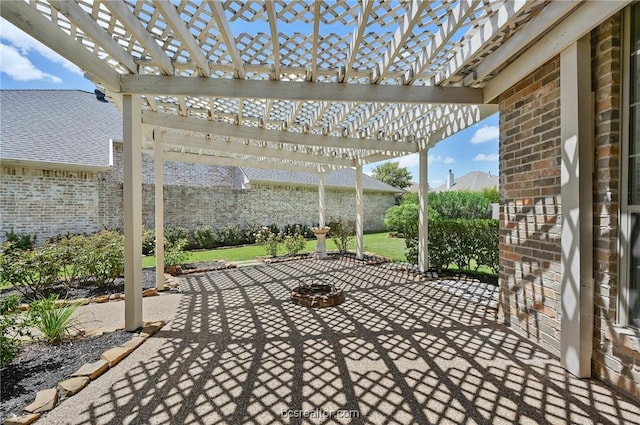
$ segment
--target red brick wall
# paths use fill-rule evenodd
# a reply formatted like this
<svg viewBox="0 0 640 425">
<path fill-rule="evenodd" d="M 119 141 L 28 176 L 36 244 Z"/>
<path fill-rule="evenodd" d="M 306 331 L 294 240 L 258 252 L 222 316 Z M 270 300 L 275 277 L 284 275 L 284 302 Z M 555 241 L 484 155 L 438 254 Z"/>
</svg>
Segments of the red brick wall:
<svg viewBox="0 0 640 425">
<path fill-rule="evenodd" d="M 619 202 L 621 189 L 619 184 L 621 143 L 620 98 L 621 82 L 621 20 L 619 16 L 608 20 L 592 32 L 592 89 L 595 95 L 595 158 L 594 193 L 594 278 L 595 282 L 594 313 L 594 349 L 592 365 L 595 376 L 640 398 L 640 340 L 638 331 L 616 325 L 619 292 L 618 267 Z"/>
<path fill-rule="evenodd" d="M 557 56 L 500 96 L 500 176 L 501 205 L 500 230 L 500 277 L 501 293 L 500 314 L 511 328 L 556 354 L 560 352 L 560 214 L 561 210 L 560 183 L 560 62 Z M 617 325 L 619 291 L 618 268 L 620 145 L 621 17 L 617 16 L 608 20 L 592 32 L 592 89 L 595 95 L 594 150 L 595 165 L 594 184 L 594 346 L 592 368 L 594 376 L 640 398 L 640 341 L 639 330 Z"/>
<path fill-rule="evenodd" d="M 560 344 L 559 292 L 560 288 L 560 97 L 560 78 L 559 57 L 556 57 L 501 95 L 499 99 L 500 115 L 500 188 L 501 194 L 500 251 L 501 313 L 507 323 L 520 333 L 558 355 Z"/>
</svg>

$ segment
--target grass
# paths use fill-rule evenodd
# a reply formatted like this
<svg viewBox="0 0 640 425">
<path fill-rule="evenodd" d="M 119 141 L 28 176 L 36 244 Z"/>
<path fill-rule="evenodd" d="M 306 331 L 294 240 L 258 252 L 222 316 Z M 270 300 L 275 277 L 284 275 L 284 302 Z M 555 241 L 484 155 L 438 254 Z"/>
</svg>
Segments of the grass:
<svg viewBox="0 0 640 425">
<path fill-rule="evenodd" d="M 244 261 L 267 255 L 264 247 L 257 245 L 245 245 L 245 246 L 221 248 L 209 250 L 193 251 L 190 252 L 188 263 L 205 262 L 218 260 L 233 261 Z M 404 239 L 396 238 L 389 238 L 386 232 L 385 233 L 364 234 L 364 247 L 366 251 L 387 257 L 394 261 L 405 261 L 404 250 Z M 316 245 L 316 240 L 308 240 L 302 252 L 305 253 L 314 252 Z M 148 256 L 143 258 L 143 267 L 151 267 L 155 265 L 155 256 Z M 327 249 L 331 250 L 336 249 L 333 241 L 327 240 Z M 352 240 L 349 245 L 349 250 L 355 250 L 355 240 Z M 280 255 L 286 254 L 285 248 L 281 248 L 278 253 Z"/>
</svg>

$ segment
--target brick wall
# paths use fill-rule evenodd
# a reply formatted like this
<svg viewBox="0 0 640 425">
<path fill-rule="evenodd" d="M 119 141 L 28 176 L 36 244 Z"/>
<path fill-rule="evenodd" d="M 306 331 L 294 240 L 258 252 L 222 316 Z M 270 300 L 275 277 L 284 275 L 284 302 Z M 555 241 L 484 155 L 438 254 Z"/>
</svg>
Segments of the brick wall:
<svg viewBox="0 0 640 425">
<path fill-rule="evenodd" d="M 560 222 L 561 203 L 560 192 L 560 57 L 556 57 L 501 95 L 499 99 L 500 117 L 500 189 L 501 193 L 500 248 L 501 313 L 513 329 L 557 355 L 560 349 Z"/>
<path fill-rule="evenodd" d="M 4 239 L 4 232 L 12 230 L 21 233 L 37 234 L 39 244 L 52 236 L 67 233 L 91 232 L 100 228 L 100 218 L 97 213 L 99 202 L 97 187 L 99 183 L 97 173 L 47 170 L 2 166 L 0 172 L 0 239 Z"/>
<path fill-rule="evenodd" d="M 90 233 L 104 228 L 123 229 L 123 210 L 122 155 L 121 145 L 116 144 L 114 153 L 115 167 L 106 173 L 56 171 L 14 167 L 2 167 L 0 197 L 0 240 L 4 239 L 4 232 L 13 228 L 16 232 L 38 235 L 38 241 L 42 242 L 50 237 L 66 233 Z M 217 167 L 188 164 L 182 169 L 169 162 L 165 167 L 165 225 L 192 228 L 203 225 L 211 225 L 217 228 L 234 225 L 242 226 L 247 223 L 264 224 L 289 224 L 300 223 L 312 225 L 318 223 L 318 196 L 316 188 L 261 185 L 248 189 L 241 189 L 243 174 L 233 167 Z M 394 194 L 365 191 L 365 231 L 384 230 L 382 218 L 387 209 L 394 205 Z M 355 190 L 326 189 L 327 215 L 350 220 L 355 219 Z M 143 224 L 148 227 L 154 227 L 154 211 L 153 158 L 143 155 Z"/>
<path fill-rule="evenodd" d="M 640 339 L 636 331 L 616 325 L 619 292 L 618 267 L 618 248 L 620 187 L 619 183 L 621 146 L 620 119 L 621 20 L 618 16 L 608 20 L 592 32 L 592 70 L 593 74 L 592 89 L 595 94 L 595 162 L 594 189 L 594 281 L 595 285 L 593 371 L 595 376 L 640 398 Z"/>
</svg>

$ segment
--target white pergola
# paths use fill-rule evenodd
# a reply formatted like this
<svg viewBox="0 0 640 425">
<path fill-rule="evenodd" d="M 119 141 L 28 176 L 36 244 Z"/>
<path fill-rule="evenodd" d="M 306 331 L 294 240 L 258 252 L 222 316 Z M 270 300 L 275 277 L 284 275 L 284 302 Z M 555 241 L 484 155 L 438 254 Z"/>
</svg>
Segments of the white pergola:
<svg viewBox="0 0 640 425">
<path fill-rule="evenodd" d="M 420 159 L 420 197 L 419 268 L 427 269 L 427 151 L 431 146 L 497 111 L 496 99 L 500 94 L 553 57 L 565 51 L 607 17 L 624 7 L 628 1 L 553 1 L 487 0 L 427 1 L 340 0 L 332 1 L 292 0 L 243 1 L 147 0 L 23 0 L 1 2 L 1 16 L 80 67 L 122 112 L 124 124 L 126 328 L 132 330 L 142 324 L 141 271 L 141 153 L 147 149 L 156 158 L 156 232 L 162 242 L 162 160 L 319 172 L 320 223 L 324 221 L 323 171 L 355 166 L 356 174 L 357 256 L 362 257 L 363 208 L 362 167 L 366 164 L 417 152 Z M 159 267 L 163 264 L 163 243 L 157 244 Z M 158 273 L 158 285 L 162 287 L 162 273 Z"/>
</svg>

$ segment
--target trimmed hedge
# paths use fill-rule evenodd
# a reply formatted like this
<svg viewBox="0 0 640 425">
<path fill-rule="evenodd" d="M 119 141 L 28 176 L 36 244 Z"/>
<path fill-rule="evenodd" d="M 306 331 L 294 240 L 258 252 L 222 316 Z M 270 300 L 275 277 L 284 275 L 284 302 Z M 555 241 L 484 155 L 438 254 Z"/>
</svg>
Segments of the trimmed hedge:
<svg viewBox="0 0 640 425">
<path fill-rule="evenodd" d="M 497 275 L 499 264 L 498 258 L 499 232 L 498 220 L 486 219 L 475 219 L 471 220 L 457 219 L 448 219 L 446 220 L 429 220 L 429 264 L 439 270 L 444 270 L 449 268 L 452 263 L 462 270 L 471 270 L 472 261 L 476 263 L 473 271 L 482 266 L 488 266 Z M 408 261 L 414 264 L 418 263 L 418 232 L 417 220 L 403 227 L 406 246 L 406 256 Z"/>
</svg>

